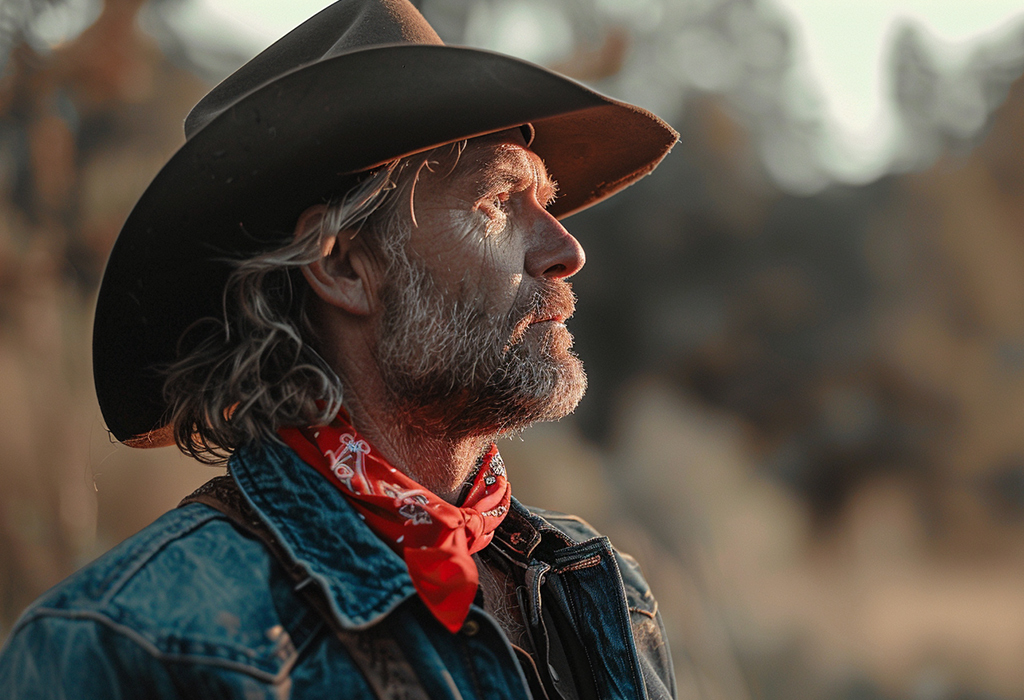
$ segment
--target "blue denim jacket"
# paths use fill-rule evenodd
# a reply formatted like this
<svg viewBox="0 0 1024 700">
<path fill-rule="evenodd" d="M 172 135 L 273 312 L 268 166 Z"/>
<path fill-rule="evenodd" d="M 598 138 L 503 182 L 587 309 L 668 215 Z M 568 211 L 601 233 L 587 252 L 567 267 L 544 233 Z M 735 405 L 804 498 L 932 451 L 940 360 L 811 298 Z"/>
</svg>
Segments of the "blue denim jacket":
<svg viewBox="0 0 1024 700">
<path fill-rule="evenodd" d="M 0 698 L 61 698 L 118 700 L 128 698 L 370 698 L 373 694 L 324 619 L 296 592 L 293 581 L 260 543 L 240 532 L 223 514 L 197 502 L 172 511 L 41 597 L 21 616 L 0 656 Z M 451 634 L 436 622 L 417 597 L 402 559 L 374 535 L 334 487 L 282 445 L 240 451 L 229 467 L 246 499 L 309 577 L 308 584 L 321 586 L 330 610 L 342 627 L 355 630 L 381 625 L 397 641 L 430 698 L 530 698 L 529 687 L 514 650 L 494 619 L 475 604 L 461 633 Z M 555 613 L 573 629 L 591 670 L 588 684 L 600 698 L 666 698 L 676 696 L 671 664 L 656 603 L 633 559 L 616 551 L 586 523 L 575 517 L 527 509 L 516 502 L 491 545 L 522 568 L 528 623 L 542 626 Z"/>
</svg>

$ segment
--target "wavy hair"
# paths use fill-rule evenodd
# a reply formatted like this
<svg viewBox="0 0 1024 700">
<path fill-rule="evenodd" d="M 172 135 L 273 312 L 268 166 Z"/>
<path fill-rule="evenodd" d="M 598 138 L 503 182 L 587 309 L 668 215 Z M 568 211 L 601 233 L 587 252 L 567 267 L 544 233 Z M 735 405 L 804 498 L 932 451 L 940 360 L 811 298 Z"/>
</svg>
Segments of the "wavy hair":
<svg viewBox="0 0 1024 700">
<path fill-rule="evenodd" d="M 345 194 L 330 201 L 323 217 L 280 248 L 237 262 L 224 288 L 221 318 L 204 318 L 192 325 L 179 342 L 178 359 L 164 370 L 163 396 L 169 407 L 169 421 L 178 449 L 203 463 L 221 463 L 235 450 L 246 443 L 275 438 L 279 427 L 322 424 L 331 421 L 342 406 L 344 391 L 340 378 L 316 350 L 316 331 L 308 310 L 307 298 L 311 290 L 301 274 L 302 267 L 322 257 L 323 243 L 343 230 L 363 236 L 368 249 L 385 265 L 403 250 L 410 233 L 410 218 L 400 205 L 406 192 L 410 206 L 420 172 L 461 153 L 465 142 L 391 162 L 373 171 Z"/>
</svg>

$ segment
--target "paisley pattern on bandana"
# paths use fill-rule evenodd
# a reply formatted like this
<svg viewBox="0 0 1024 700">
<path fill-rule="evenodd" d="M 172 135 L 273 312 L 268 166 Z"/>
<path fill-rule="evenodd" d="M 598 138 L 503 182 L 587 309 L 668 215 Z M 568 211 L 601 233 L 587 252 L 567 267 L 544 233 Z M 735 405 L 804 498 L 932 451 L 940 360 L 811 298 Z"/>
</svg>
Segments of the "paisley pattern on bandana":
<svg viewBox="0 0 1024 700">
<path fill-rule="evenodd" d="M 343 411 L 330 425 L 307 428 L 283 428 L 278 433 L 288 446 L 338 488 L 371 529 L 404 559 L 418 594 L 432 614 L 450 631 L 457 632 L 465 620 L 479 584 L 477 567 L 471 556 L 489 544 L 496 529 L 508 511 L 511 495 L 502 458 L 493 443 L 482 458 L 462 507 L 449 504 L 388 463 L 354 428 Z"/>
</svg>

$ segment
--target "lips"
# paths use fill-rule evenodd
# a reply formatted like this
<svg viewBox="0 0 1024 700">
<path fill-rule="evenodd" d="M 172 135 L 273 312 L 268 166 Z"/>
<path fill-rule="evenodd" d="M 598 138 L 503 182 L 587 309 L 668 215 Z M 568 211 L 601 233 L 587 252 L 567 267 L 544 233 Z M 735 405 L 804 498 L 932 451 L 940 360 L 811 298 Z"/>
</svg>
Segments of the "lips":
<svg viewBox="0 0 1024 700">
<path fill-rule="evenodd" d="M 530 325 L 533 325 L 546 322 L 563 323 L 568 319 L 568 315 L 562 314 L 556 314 L 551 316 L 537 317 L 530 321 Z"/>
<path fill-rule="evenodd" d="M 534 308 L 528 316 L 530 325 L 547 322 L 564 323 L 572 316 L 575 310 L 575 299 L 569 284 L 561 280 L 547 281 L 546 288 L 538 292 L 534 298 Z"/>
<path fill-rule="evenodd" d="M 565 322 L 572 316 L 575 310 L 575 298 L 569 284 L 563 280 L 546 280 L 541 283 L 541 287 L 533 293 L 531 303 L 515 316 L 519 319 L 515 324 L 505 351 L 521 342 L 530 328 L 545 323 L 555 324 L 549 330 L 564 326 Z"/>
</svg>

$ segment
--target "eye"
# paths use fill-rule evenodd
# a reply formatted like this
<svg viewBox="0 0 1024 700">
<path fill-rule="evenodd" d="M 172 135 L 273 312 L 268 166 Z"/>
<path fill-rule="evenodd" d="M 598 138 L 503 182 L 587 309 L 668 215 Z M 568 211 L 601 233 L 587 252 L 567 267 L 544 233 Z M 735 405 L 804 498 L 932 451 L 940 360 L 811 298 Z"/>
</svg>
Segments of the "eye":
<svg viewBox="0 0 1024 700">
<path fill-rule="evenodd" d="M 508 192 L 502 192 L 492 196 L 490 199 L 490 203 L 493 208 L 502 212 L 506 211 L 507 206 L 510 196 Z"/>
<path fill-rule="evenodd" d="M 476 205 L 475 209 L 482 211 L 489 216 L 506 212 L 508 200 L 510 196 L 508 192 L 501 192 L 499 193 L 489 194 L 479 200 Z"/>
<path fill-rule="evenodd" d="M 487 220 L 486 228 L 489 235 L 493 235 L 505 227 L 508 214 L 508 205 L 510 198 L 510 193 L 506 191 L 490 194 L 479 200 L 475 208 L 486 216 Z"/>
</svg>

